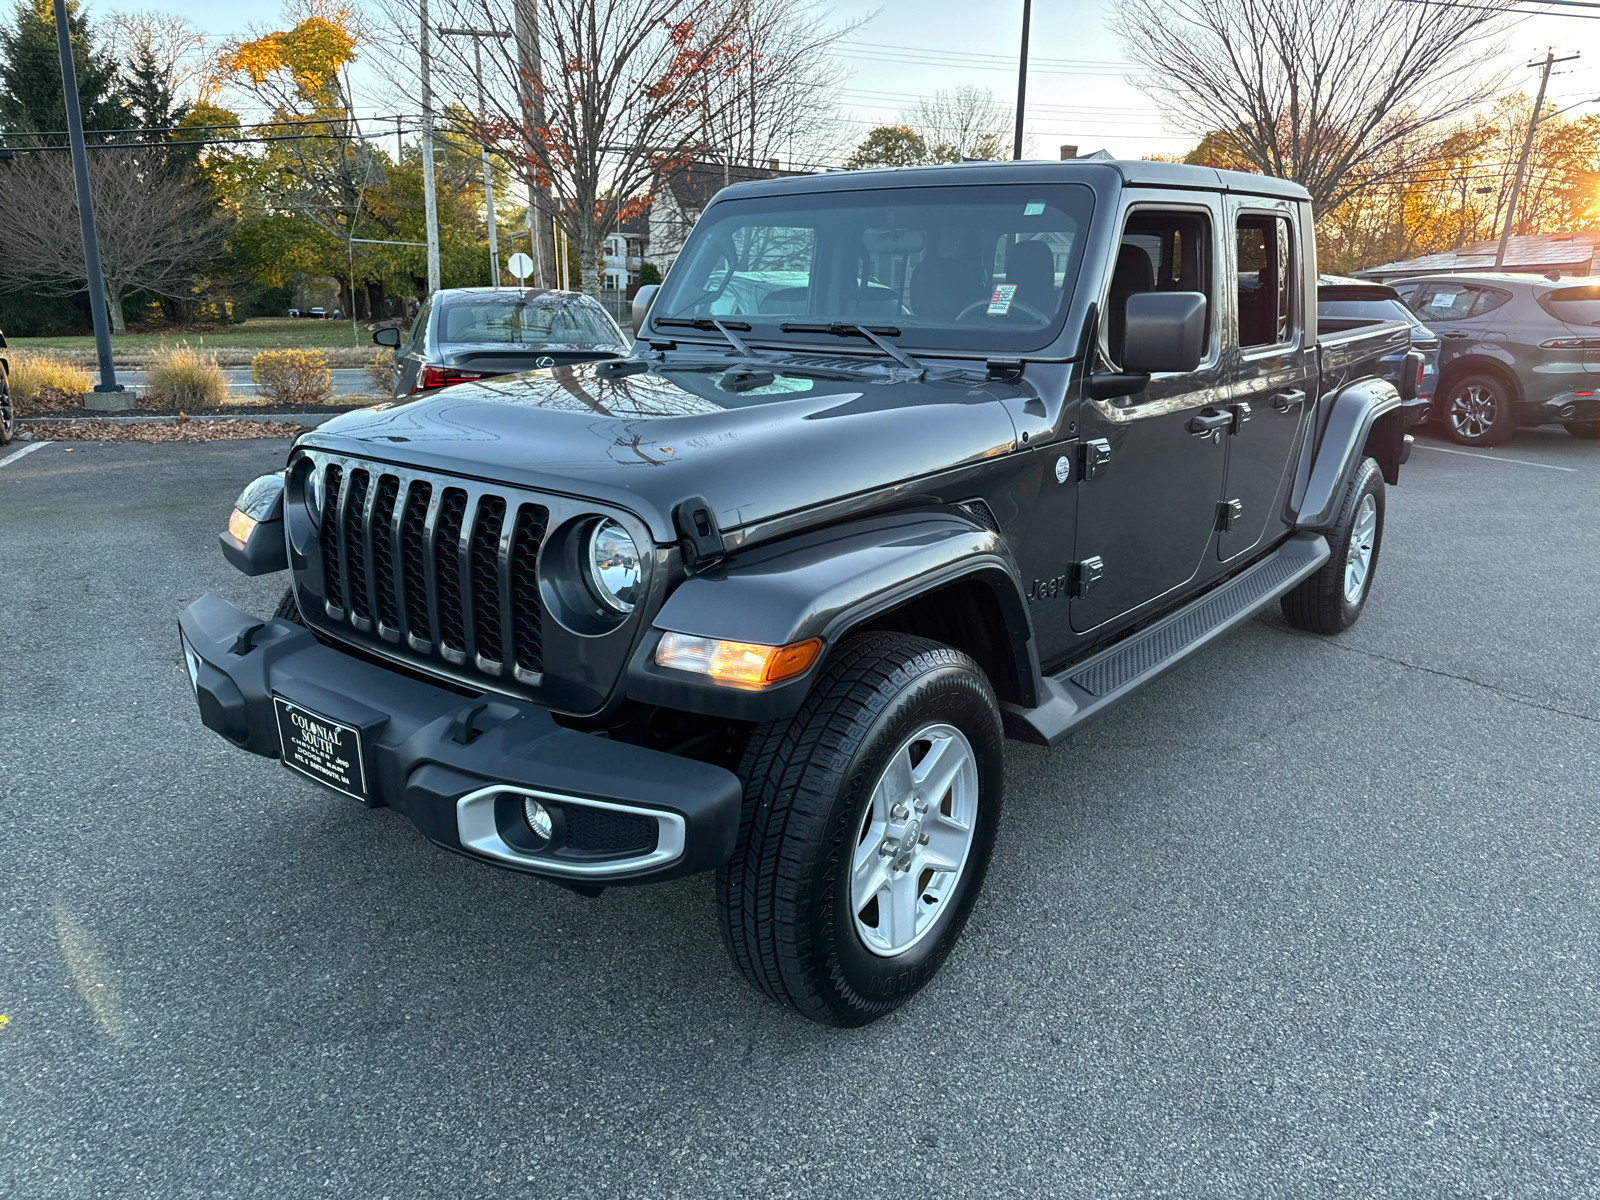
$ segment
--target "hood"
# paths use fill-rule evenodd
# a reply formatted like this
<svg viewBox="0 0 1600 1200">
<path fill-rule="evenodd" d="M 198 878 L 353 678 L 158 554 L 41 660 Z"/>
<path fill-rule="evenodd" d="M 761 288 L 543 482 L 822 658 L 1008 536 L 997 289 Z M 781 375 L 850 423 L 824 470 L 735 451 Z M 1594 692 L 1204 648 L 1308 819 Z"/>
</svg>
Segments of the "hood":
<svg viewBox="0 0 1600 1200">
<path fill-rule="evenodd" d="M 1026 387 L 965 378 L 950 380 L 833 379 L 781 374 L 722 387 L 723 370 L 659 364 L 632 376 L 603 375 L 596 364 L 581 364 L 455 386 L 335 417 L 302 438 L 304 443 L 337 452 L 534 490 L 586 497 L 627 508 L 645 520 L 658 542 L 676 541 L 671 514 L 678 503 L 696 495 L 709 501 L 724 531 L 988 458 L 1013 449 L 1016 432 L 1002 400 L 1033 394 Z"/>
</svg>

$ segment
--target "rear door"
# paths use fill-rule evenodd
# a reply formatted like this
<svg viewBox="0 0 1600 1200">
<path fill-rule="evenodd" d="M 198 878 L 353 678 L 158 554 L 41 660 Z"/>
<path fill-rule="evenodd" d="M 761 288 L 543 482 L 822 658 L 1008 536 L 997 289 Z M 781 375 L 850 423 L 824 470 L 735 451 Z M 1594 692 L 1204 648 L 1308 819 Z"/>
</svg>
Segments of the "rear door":
<svg viewBox="0 0 1600 1200">
<path fill-rule="evenodd" d="M 1208 299 L 1209 344 L 1205 359 L 1194 372 L 1154 375 L 1143 393 L 1105 401 L 1086 400 L 1081 408 L 1075 580 L 1070 608 L 1072 630 L 1084 634 L 1182 593 L 1208 565 L 1226 454 L 1226 438 L 1214 434 L 1224 419 L 1228 374 L 1224 358 L 1218 281 L 1227 266 L 1219 231 L 1226 228 L 1221 196 L 1195 193 L 1187 203 L 1164 202 L 1160 193 L 1129 190 L 1125 195 L 1119 252 L 1111 277 L 1101 281 L 1101 356 L 1120 367 L 1122 318 L 1128 296 L 1144 290 L 1199 291 Z"/>
<path fill-rule="evenodd" d="M 1411 308 L 1441 340 L 1439 368 L 1441 372 L 1455 359 L 1472 352 L 1491 332 L 1489 314 L 1504 305 L 1512 296 L 1508 291 L 1477 284 L 1442 279 L 1425 282 L 1412 295 Z"/>
<path fill-rule="evenodd" d="M 1218 555 L 1224 562 L 1246 554 L 1288 528 L 1283 507 L 1294 458 L 1314 401 L 1316 371 L 1314 349 L 1306 332 L 1301 248 L 1297 234 L 1296 207 L 1288 202 L 1230 197 L 1235 294 L 1232 329 L 1238 349 L 1230 408 L 1234 418 L 1228 437 L 1226 484 L 1218 515 Z"/>
</svg>

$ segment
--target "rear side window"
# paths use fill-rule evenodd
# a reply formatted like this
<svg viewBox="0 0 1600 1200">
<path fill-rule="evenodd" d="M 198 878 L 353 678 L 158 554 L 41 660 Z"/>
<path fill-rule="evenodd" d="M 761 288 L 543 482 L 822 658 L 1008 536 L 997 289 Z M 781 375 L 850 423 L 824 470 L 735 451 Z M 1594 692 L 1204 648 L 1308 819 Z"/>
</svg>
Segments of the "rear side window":
<svg viewBox="0 0 1600 1200">
<path fill-rule="evenodd" d="M 1241 348 L 1286 344 L 1293 340 L 1293 286 L 1295 278 L 1288 220 L 1280 216 L 1245 215 L 1239 218 L 1236 231 L 1238 268 L 1238 341 Z"/>
<path fill-rule="evenodd" d="M 1538 302 L 1547 313 L 1568 324 L 1590 326 L 1600 326 L 1600 285 L 1585 285 L 1552 290 L 1538 297 Z"/>
<path fill-rule="evenodd" d="M 1511 293 L 1496 289 L 1461 283 L 1439 282 L 1425 285 L 1417 292 L 1412 306 L 1425 322 L 1459 320 L 1483 315 L 1510 301 Z"/>
</svg>

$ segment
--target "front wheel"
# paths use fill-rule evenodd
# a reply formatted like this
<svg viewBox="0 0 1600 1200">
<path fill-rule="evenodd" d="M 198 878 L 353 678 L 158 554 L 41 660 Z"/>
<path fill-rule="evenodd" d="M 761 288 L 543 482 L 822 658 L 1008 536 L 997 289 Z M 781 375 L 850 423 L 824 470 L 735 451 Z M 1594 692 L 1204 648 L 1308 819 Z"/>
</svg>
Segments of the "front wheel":
<svg viewBox="0 0 1600 1200">
<path fill-rule="evenodd" d="M 15 434 L 15 412 L 12 399 L 9 391 L 8 380 L 3 369 L 0 369 L 0 446 L 8 444 Z"/>
<path fill-rule="evenodd" d="M 1502 444 L 1512 436 L 1515 426 L 1508 389 L 1497 377 L 1487 374 L 1469 374 L 1452 381 L 1442 398 L 1442 421 L 1445 433 L 1452 440 L 1462 445 L 1489 446 Z"/>
<path fill-rule="evenodd" d="M 1291 625 L 1312 632 L 1335 635 L 1351 627 L 1360 616 L 1369 593 L 1378 560 L 1384 525 L 1386 494 L 1380 468 L 1373 458 L 1364 458 L 1349 486 L 1336 523 L 1327 532 L 1331 553 L 1327 563 L 1282 598 L 1282 611 Z"/>
<path fill-rule="evenodd" d="M 991 855 L 1003 789 L 1003 734 L 998 706 L 988 680 L 969 657 L 939 643 L 903 634 L 869 632 L 842 644 L 829 660 L 799 713 L 755 730 L 739 767 L 746 795 L 736 849 L 716 877 L 723 942 L 738 968 L 757 988 L 816 1022 L 836 1026 L 861 1026 L 900 1007 L 929 981 L 949 955 L 976 900 Z"/>
</svg>

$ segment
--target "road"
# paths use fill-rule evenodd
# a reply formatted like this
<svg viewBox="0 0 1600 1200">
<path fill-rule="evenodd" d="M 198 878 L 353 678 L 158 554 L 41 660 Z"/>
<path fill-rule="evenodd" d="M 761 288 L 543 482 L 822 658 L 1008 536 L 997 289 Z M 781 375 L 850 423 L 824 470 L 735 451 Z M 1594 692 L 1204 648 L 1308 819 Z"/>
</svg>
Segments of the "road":
<svg viewBox="0 0 1600 1200">
<path fill-rule="evenodd" d="M 375 393 L 375 386 L 366 370 L 333 368 L 330 372 L 334 386 L 334 395 L 362 395 Z M 238 395 L 257 395 L 256 385 L 251 382 L 250 370 L 246 368 L 222 368 L 231 392 Z M 117 372 L 118 381 L 128 386 L 145 387 L 147 379 L 147 373 L 138 369 Z"/>
<path fill-rule="evenodd" d="M 231 748 L 199 726 L 177 651 L 175 613 L 202 590 L 266 612 L 281 583 L 240 577 L 222 562 L 215 536 L 241 482 L 282 462 L 283 442 L 47 447 L 0 468 L 0 697 L 0 1186 L 6 1197 L 643 1197 L 1580 1196 L 1600 1192 L 1600 1028 L 1600 449 L 1554 430 L 1527 432 L 1483 458 L 1421 443 L 1392 501 L 1376 585 L 1361 624 L 1332 641 L 1290 630 L 1274 611 L 1250 623 L 1061 749 L 1009 748 L 1007 813 L 985 892 L 958 950 L 937 981 L 901 1012 L 858 1032 L 815 1028 L 757 996 L 723 959 L 710 876 L 588 899 L 432 849 L 393 811 L 366 811 Z"/>
</svg>

